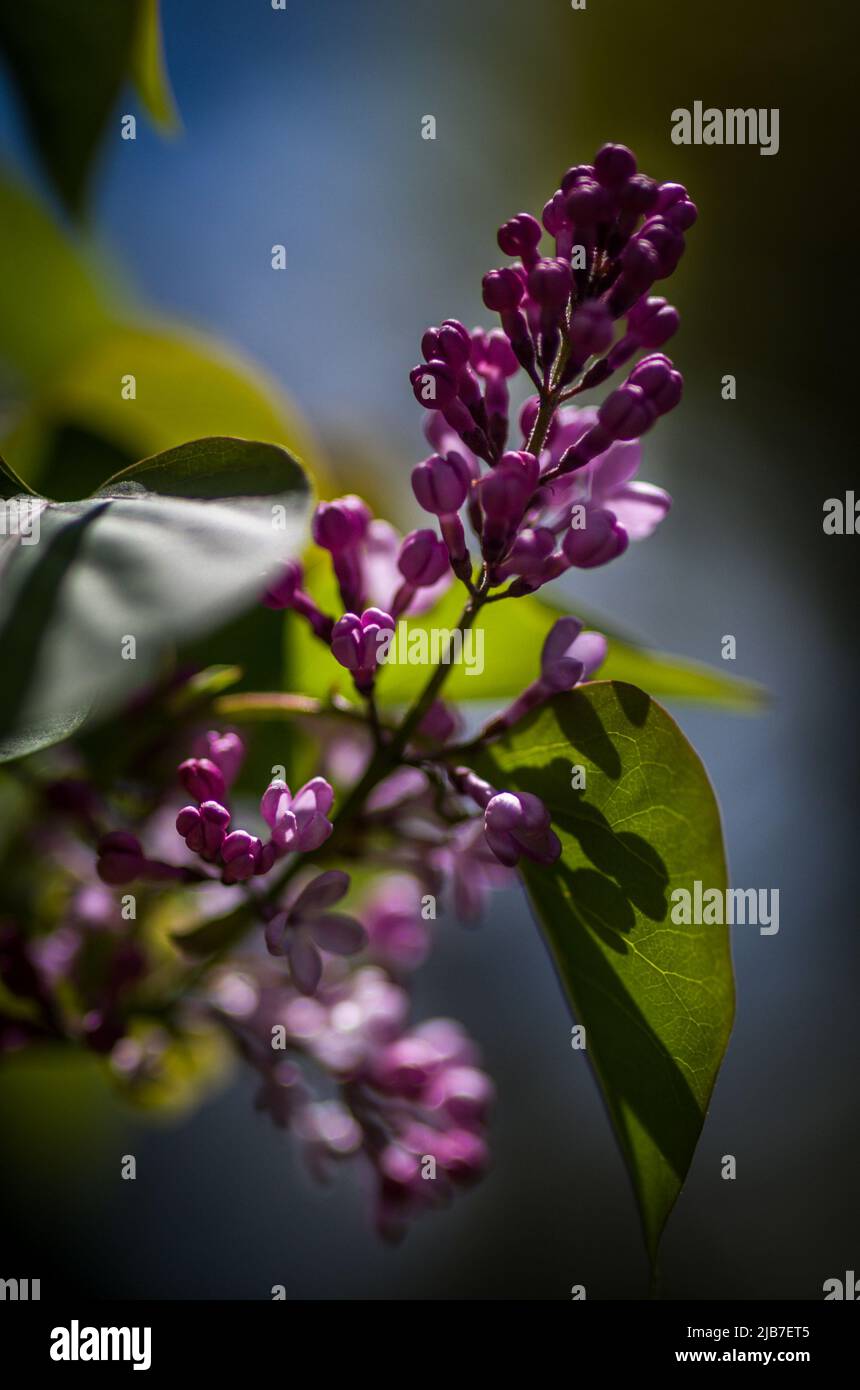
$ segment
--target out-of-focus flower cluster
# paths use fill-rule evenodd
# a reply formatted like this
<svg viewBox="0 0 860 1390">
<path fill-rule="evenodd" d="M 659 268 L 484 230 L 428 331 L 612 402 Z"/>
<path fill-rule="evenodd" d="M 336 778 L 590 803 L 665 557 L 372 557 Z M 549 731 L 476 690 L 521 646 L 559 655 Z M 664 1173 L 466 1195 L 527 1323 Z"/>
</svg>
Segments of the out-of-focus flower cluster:
<svg viewBox="0 0 860 1390">
<path fill-rule="evenodd" d="M 435 1019 L 416 1026 L 409 1026 L 410 999 L 404 987 L 378 966 L 364 965 L 349 975 L 339 972 L 326 979 L 311 999 L 258 966 L 246 964 L 219 974 L 209 990 L 212 1005 L 228 1023 L 242 1051 L 261 1079 L 256 1102 L 278 1126 L 291 1129 L 300 1142 L 312 1173 L 324 1181 L 338 1162 L 357 1160 L 373 1175 L 377 1227 L 388 1237 L 400 1236 L 407 1219 L 449 1200 L 455 1190 L 483 1175 L 489 1160 L 485 1134 L 493 1093 L 492 1083 L 480 1066 L 476 1047 L 460 1025 L 449 1019 Z M 329 1094 L 321 1093 L 313 1078 L 325 1078 Z"/>
</svg>

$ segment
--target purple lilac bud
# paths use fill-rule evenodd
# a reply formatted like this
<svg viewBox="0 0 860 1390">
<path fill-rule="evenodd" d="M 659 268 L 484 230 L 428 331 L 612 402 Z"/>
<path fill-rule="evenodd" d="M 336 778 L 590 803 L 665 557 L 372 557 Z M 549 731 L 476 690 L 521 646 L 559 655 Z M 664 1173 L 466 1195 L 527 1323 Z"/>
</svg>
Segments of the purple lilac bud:
<svg viewBox="0 0 860 1390">
<path fill-rule="evenodd" d="M 319 848 L 332 832 L 333 826 L 327 817 L 333 803 L 334 793 L 329 783 L 323 778 L 317 777 L 308 782 L 293 797 L 287 784 L 279 780 L 273 781 L 264 794 L 260 806 L 262 817 L 271 829 L 273 842 L 282 851 L 309 852 Z"/>
<path fill-rule="evenodd" d="M 437 583 L 448 571 L 450 562 L 448 549 L 444 541 L 439 539 L 432 530 L 422 529 L 409 533 L 402 542 L 397 563 L 405 582 L 399 587 L 392 604 L 392 614 L 395 618 L 407 610 L 418 588 L 429 587 Z"/>
<path fill-rule="evenodd" d="M 605 187 L 613 189 L 624 184 L 637 173 L 637 163 L 634 154 L 625 145 L 608 143 L 597 152 L 594 162 L 594 173 L 598 181 Z"/>
<path fill-rule="evenodd" d="M 410 379 L 416 399 L 424 407 L 431 410 L 443 410 L 455 400 L 457 395 L 457 382 L 456 375 L 444 360 L 431 360 L 414 367 L 410 373 Z"/>
<path fill-rule="evenodd" d="M 289 562 L 284 568 L 280 577 L 265 593 L 262 600 L 264 605 L 274 610 L 291 609 L 307 620 L 314 634 L 328 644 L 330 640 L 334 620 L 323 613 L 311 597 L 300 588 L 303 575 L 301 566 L 295 562 Z M 346 552 L 341 552 L 334 558 L 336 571 L 339 564 L 348 570 L 350 579 L 355 583 L 357 568 L 353 560 L 348 567 L 345 561 Z"/>
<path fill-rule="evenodd" d="M 510 219 L 500 227 L 498 234 L 498 245 L 505 255 L 520 257 L 524 265 L 530 267 L 537 259 L 537 249 L 541 241 L 542 231 L 540 223 L 528 213 L 522 213 Z"/>
<path fill-rule="evenodd" d="M 390 615 L 375 608 L 365 609 L 360 617 L 354 613 L 347 613 L 335 624 L 332 635 L 331 650 L 336 660 L 350 671 L 360 692 L 367 693 L 372 689 L 377 663 L 377 653 L 382 633 L 394 631 L 394 621 Z"/>
<path fill-rule="evenodd" d="M 629 375 L 628 382 L 634 387 L 642 390 L 657 414 L 662 415 L 675 408 L 680 401 L 683 389 L 683 377 L 674 369 L 670 359 L 661 354 L 654 354 L 641 360 Z"/>
<path fill-rule="evenodd" d="M 604 352 L 612 341 L 613 335 L 613 320 L 608 308 L 599 301 L 586 301 L 575 311 L 569 335 L 569 339 L 575 371 L 579 370 L 589 357 L 595 354 Z"/>
<path fill-rule="evenodd" d="M 440 517 L 457 513 L 466 499 L 472 477 L 470 467 L 460 454 L 452 451 L 443 457 L 437 454 L 416 465 L 412 472 L 412 484 L 414 495 L 423 509 Z"/>
<path fill-rule="evenodd" d="M 572 615 L 558 619 L 547 636 L 542 649 L 540 677 L 529 685 L 507 710 L 493 718 L 482 731 L 482 738 L 495 738 L 522 720 L 526 714 L 556 695 L 573 689 L 576 684 L 592 675 L 606 657 L 607 641 L 601 634 L 594 632 L 582 633 L 582 623 Z"/>
<path fill-rule="evenodd" d="M 293 603 L 294 596 L 302 581 L 302 570 L 300 565 L 294 562 L 287 562 L 284 566 L 275 582 L 264 593 L 262 601 L 265 606 L 275 610 L 289 609 Z"/>
<path fill-rule="evenodd" d="M 487 1122 L 494 1097 L 494 1088 L 491 1080 L 483 1071 L 471 1066 L 453 1066 L 445 1068 L 431 1078 L 423 1099 L 430 1112 L 440 1112 L 445 1119 L 461 1128 L 469 1130 L 480 1130 Z"/>
<path fill-rule="evenodd" d="M 569 217 L 579 232 L 589 238 L 592 229 L 607 218 L 611 211 L 612 201 L 606 189 L 595 179 L 584 179 L 574 185 L 566 199 L 566 210 Z"/>
<path fill-rule="evenodd" d="M 666 183 L 660 186 L 655 204 L 655 211 L 659 214 L 676 230 L 682 232 L 689 229 L 697 221 L 698 211 L 694 203 L 690 200 L 685 187 L 679 184 Z"/>
<path fill-rule="evenodd" d="M 614 513 L 605 509 L 588 509 L 587 523 L 584 529 L 570 529 L 565 536 L 562 545 L 563 554 L 570 565 L 579 568 L 594 568 L 609 562 L 622 554 L 627 548 L 629 540 L 626 530 L 617 520 Z"/>
<path fill-rule="evenodd" d="M 485 558 L 491 563 L 501 560 L 522 519 L 525 510 L 539 480 L 539 463 L 534 455 L 522 451 L 506 453 L 492 471 L 482 476 L 475 486 L 484 518 L 482 534 L 482 547 Z"/>
<path fill-rule="evenodd" d="M 226 835 L 221 845 L 220 854 L 223 865 L 222 882 L 228 884 L 246 881 L 252 877 L 257 871 L 262 846 L 260 839 L 243 830 L 235 830 Z"/>
<path fill-rule="evenodd" d="M 456 710 L 442 701 L 435 701 L 428 710 L 418 727 L 418 734 L 423 738 L 439 745 L 446 743 L 459 732 L 462 722 Z"/>
<path fill-rule="evenodd" d="M 548 560 L 555 550 L 556 541 L 554 531 L 544 527 L 524 529 L 520 531 L 500 568 L 503 577 L 509 574 L 524 575 L 535 575 L 543 573 Z"/>
<path fill-rule="evenodd" d="M 176 829 L 185 841 L 188 848 L 208 861 L 214 861 L 217 857 L 230 822 L 230 813 L 225 807 L 214 801 L 204 801 L 199 807 L 187 806 L 181 809 L 176 818 Z"/>
<path fill-rule="evenodd" d="M 593 181 L 595 170 L 593 165 L 579 164 L 568 169 L 561 180 L 561 191 L 566 196 L 580 183 Z"/>
<path fill-rule="evenodd" d="M 650 428 L 657 416 L 657 409 L 639 385 L 630 380 L 610 394 L 598 409 L 599 423 L 613 440 L 626 440 L 638 438 Z"/>
<path fill-rule="evenodd" d="M 344 499 L 337 499 L 331 502 L 321 502 L 316 508 L 312 523 L 312 535 L 315 543 L 334 554 L 357 544 L 363 534 L 360 513 Z"/>
<path fill-rule="evenodd" d="M 555 623 L 545 639 L 541 656 L 541 680 L 555 693 L 569 690 L 581 680 L 591 676 L 604 660 L 609 646 L 604 636 L 595 632 L 583 632 L 581 622 L 573 616 L 565 616 Z"/>
<path fill-rule="evenodd" d="M 529 293 L 536 303 L 556 316 L 562 311 L 568 300 L 571 288 L 571 272 L 569 264 L 558 258 L 547 258 L 536 261 L 529 274 L 528 281 Z"/>
<path fill-rule="evenodd" d="M 566 201 L 564 191 L 559 188 L 545 204 L 542 215 L 543 226 L 550 235 L 556 238 L 556 242 L 569 225 L 565 203 Z"/>
<path fill-rule="evenodd" d="M 312 524 L 312 533 L 314 542 L 330 552 L 342 599 L 347 608 L 360 607 L 363 599 L 362 589 L 363 581 L 359 551 L 359 547 L 367 532 L 372 515 L 366 503 L 356 495 L 348 495 L 327 503 L 320 503 L 315 512 Z M 312 611 L 316 608 L 309 599 L 302 604 L 305 616 L 309 617 L 317 635 L 322 635 L 318 623 L 314 622 Z M 298 606 L 296 593 L 292 602 Z"/>
<path fill-rule="evenodd" d="M 671 225 L 664 217 L 655 216 L 648 219 L 639 233 L 638 244 L 650 244 L 657 251 L 658 267 L 657 279 L 665 278 L 673 273 L 683 253 L 685 244 L 683 235 Z"/>
<path fill-rule="evenodd" d="M 503 378 L 509 378 L 515 375 L 519 369 L 519 364 L 510 346 L 509 340 L 501 329 L 493 329 L 486 333 L 477 329 L 472 336 L 472 363 L 476 371 L 485 376 L 499 372 Z"/>
<path fill-rule="evenodd" d="M 146 862 L 140 841 L 130 833 L 118 831 L 104 835 L 97 846 L 97 872 L 103 882 L 117 886 L 129 883 L 141 875 Z"/>
<path fill-rule="evenodd" d="M 403 540 L 398 557 L 398 567 L 405 580 L 414 587 L 429 587 L 440 580 L 448 568 L 448 553 L 446 547 L 431 529 L 421 529 L 409 533 Z"/>
<path fill-rule="evenodd" d="M 128 832 L 116 831 L 104 835 L 98 843 L 96 870 L 102 881 L 113 886 L 120 886 L 140 878 L 152 881 L 184 881 L 190 876 L 185 870 L 162 862 L 148 859 L 144 854 L 139 840 Z"/>
<path fill-rule="evenodd" d="M 484 830 L 487 841 L 494 854 L 503 864 L 514 867 L 523 855 L 534 862 L 546 865 L 554 863 L 561 855 L 561 843 L 551 828 L 549 812 L 539 797 L 529 793 L 500 792 L 490 799 L 484 813 Z"/>
<path fill-rule="evenodd" d="M 223 802 L 226 794 L 226 785 L 224 776 L 219 767 L 208 758 L 191 758 L 184 761 L 178 768 L 179 779 L 184 789 L 198 802 L 209 801 Z"/>
<path fill-rule="evenodd" d="M 680 317 L 677 310 L 662 297 L 651 297 L 639 302 L 631 311 L 628 317 L 628 331 L 636 336 L 639 346 L 651 349 L 660 347 L 674 335 L 680 325 Z"/>
<path fill-rule="evenodd" d="M 486 307 L 492 311 L 502 314 L 515 310 L 522 300 L 525 288 L 522 278 L 510 266 L 488 272 L 483 278 L 483 299 Z"/>
<path fill-rule="evenodd" d="M 240 735 L 233 730 L 222 734 L 211 729 L 196 740 L 193 750 L 196 757 L 207 759 L 219 768 L 228 788 L 233 784 L 240 771 L 246 755 L 245 745 Z"/>
</svg>

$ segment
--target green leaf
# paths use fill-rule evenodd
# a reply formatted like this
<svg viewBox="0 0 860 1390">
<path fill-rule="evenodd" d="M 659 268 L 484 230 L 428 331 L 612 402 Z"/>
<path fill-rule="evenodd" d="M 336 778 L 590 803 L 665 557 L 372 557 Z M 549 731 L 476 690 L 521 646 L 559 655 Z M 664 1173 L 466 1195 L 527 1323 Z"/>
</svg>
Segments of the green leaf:
<svg viewBox="0 0 860 1390">
<path fill-rule="evenodd" d="M 179 120 L 174 97 L 167 72 L 164 55 L 159 0 L 139 0 L 140 15 L 132 55 L 132 74 L 139 94 L 152 120 L 162 132 L 169 134 L 178 130 Z"/>
<path fill-rule="evenodd" d="M 216 501 L 231 499 L 247 502 L 262 498 L 264 505 L 255 509 L 271 521 L 271 501 L 282 494 L 288 507 L 295 506 L 291 499 L 300 496 L 306 504 L 309 499 L 309 488 L 301 465 L 285 450 L 276 445 L 227 437 L 210 437 L 192 441 L 134 464 L 111 477 L 94 493 L 94 497 L 117 497 L 141 490 L 167 497 Z"/>
<path fill-rule="evenodd" d="M 37 496 L 32 490 L 14 471 L 0 455 L 0 500 L 6 501 L 14 497 L 28 496 L 32 497 Z"/>
<path fill-rule="evenodd" d="M 15 275 L 0 276 L 0 366 L 16 408 L 8 410 L 0 445 L 19 473 L 45 493 L 69 499 L 85 495 L 118 463 L 101 464 L 107 455 L 130 461 L 173 448 L 190 439 L 218 435 L 273 441 L 287 448 L 320 474 L 319 450 L 291 400 L 256 364 L 207 335 L 186 333 L 167 320 L 135 321 L 135 307 L 118 300 L 116 286 L 95 269 L 105 261 L 103 247 L 97 260 L 86 243 L 62 230 L 44 208 L 0 174 L 0 263 L 15 266 Z M 135 399 L 123 399 L 123 377 L 135 377 Z"/>
<path fill-rule="evenodd" d="M 46 405 L 52 419 L 92 430 L 136 456 L 160 452 L 202 436 L 231 435 L 280 443 L 304 459 L 314 456 L 314 446 L 291 403 L 263 371 L 237 353 L 202 335 L 179 334 L 171 325 L 121 326 L 103 334 L 55 377 Z M 137 393 L 133 401 L 122 399 L 121 378 L 133 374 Z"/>
<path fill-rule="evenodd" d="M 151 680 L 168 645 L 214 629 L 256 601 L 273 572 L 301 548 L 310 498 L 308 483 L 298 462 L 278 446 L 233 439 L 200 440 L 128 468 L 109 481 L 93 498 L 73 503 L 46 503 L 40 512 L 37 543 L 26 544 L 14 536 L 0 537 L 4 581 L 0 598 L 0 648 L 15 656 L 0 692 L 0 742 L 61 723 L 96 702 L 102 714 Z M 124 658 L 130 636 L 135 641 L 134 659 Z"/>
<path fill-rule="evenodd" d="M 45 169 L 66 206 L 72 213 L 79 213 L 85 201 L 96 150 L 131 66 L 139 18 L 138 0 L 62 0 L 27 0 L 26 4 L 5 3 L 0 10 L 0 44 L 22 99 L 31 132 Z"/>
<path fill-rule="evenodd" d="M 15 267 L 15 274 L 0 275 L 0 358 L 20 379 L 21 389 L 50 385 L 66 371 L 70 363 L 112 325 L 112 318 L 84 252 L 28 193 L 0 175 L 0 264 Z"/>
<path fill-rule="evenodd" d="M 560 862 L 551 868 L 528 864 L 524 871 L 528 892 L 568 999 L 587 1036 L 587 1053 L 597 1075 L 631 1173 L 652 1261 L 666 1220 L 688 1171 L 731 1029 L 734 997 L 728 928 L 721 926 L 677 926 L 671 921 L 672 892 L 693 889 L 695 880 L 724 892 L 727 878 L 718 805 L 700 760 L 670 716 L 641 690 L 618 682 L 594 682 L 555 700 L 478 758 L 476 767 L 496 788 L 537 793 L 547 805 L 564 850 Z M 572 790 L 572 765 L 585 768 L 586 789 Z"/>
<path fill-rule="evenodd" d="M 475 623 L 476 633 L 483 633 L 483 673 L 469 676 L 465 663 L 453 666 L 444 686 L 444 698 L 453 700 L 512 701 L 538 675 L 541 648 L 551 624 L 570 610 L 534 596 L 500 601 L 484 608 Z M 691 661 L 650 650 L 619 634 L 612 625 L 576 606 L 573 610 L 587 626 L 603 632 L 609 639 L 609 654 L 599 676 L 639 685 L 652 694 L 679 699 L 714 702 L 739 711 L 755 711 L 765 700 L 761 688 Z M 291 621 L 285 685 L 299 688 L 306 694 L 323 699 L 334 686 L 349 691 L 348 679 L 303 622 Z M 412 703 L 429 678 L 427 666 L 391 663 L 378 673 L 377 698 L 382 706 Z M 408 618 L 409 630 L 454 629 L 464 604 L 464 589 L 455 584 L 432 611 L 417 618 Z M 342 606 L 324 566 L 318 565 L 311 588 L 324 610 L 339 616 Z"/>
</svg>

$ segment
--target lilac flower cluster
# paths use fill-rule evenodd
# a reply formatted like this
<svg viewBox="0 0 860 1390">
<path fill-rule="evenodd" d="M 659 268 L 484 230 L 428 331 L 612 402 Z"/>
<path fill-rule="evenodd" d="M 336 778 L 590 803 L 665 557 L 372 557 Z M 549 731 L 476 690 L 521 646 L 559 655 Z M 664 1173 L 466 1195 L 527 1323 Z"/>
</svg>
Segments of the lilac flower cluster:
<svg viewBox="0 0 860 1390">
<path fill-rule="evenodd" d="M 484 276 L 484 301 L 502 326 L 470 332 L 453 318 L 427 330 L 411 386 L 428 415 L 426 434 L 434 451 L 411 472 L 415 499 L 439 524 L 401 535 L 355 494 L 319 503 L 311 529 L 338 598 L 321 604 L 298 561 L 286 565 L 262 597 L 269 609 L 292 611 L 350 677 L 357 699 L 271 695 L 278 710 L 297 698 L 316 726 L 320 774 L 294 792 L 279 778 L 247 801 L 244 739 L 234 729 L 219 733 L 192 720 L 166 748 L 182 789 L 182 800 L 154 777 L 134 816 L 121 794 L 111 806 L 84 777 L 65 777 L 45 794 L 52 854 L 74 885 L 70 918 L 35 950 L 16 923 L 0 922 L 0 981 L 30 1009 L 24 1018 L 0 1018 L 0 1047 L 20 1047 L 33 1037 L 74 1037 L 104 1055 L 126 1080 L 156 1073 L 174 1032 L 216 1020 L 260 1078 L 257 1105 L 298 1138 L 314 1172 L 324 1177 L 338 1161 L 360 1157 L 374 1177 L 377 1224 L 388 1235 L 484 1172 L 489 1161 L 486 1132 L 493 1087 L 461 1026 L 443 1018 L 410 1027 L 408 979 L 433 949 L 439 898 L 470 924 L 485 912 L 491 893 L 510 884 L 524 861 L 549 870 L 563 849 L 541 797 L 492 785 L 481 773 L 480 751 L 597 673 L 607 655 L 607 640 L 571 615 L 557 619 L 546 635 L 534 680 L 465 743 L 461 713 L 442 700 L 447 651 L 405 714 L 381 706 L 383 645 L 403 620 L 429 612 L 457 579 L 466 593 L 456 636 L 478 622 L 484 604 L 523 598 L 570 569 L 601 567 L 653 532 L 671 506 L 667 493 L 638 479 L 642 436 L 681 399 L 681 376 L 661 350 L 678 328 L 677 311 L 650 291 L 676 268 L 697 211 L 682 187 L 645 178 L 625 146 L 606 145 L 589 165 L 569 169 L 538 220 L 522 212 L 499 229 L 499 247 L 514 262 Z M 220 948 L 160 1010 L 135 993 L 148 964 L 138 937 L 113 923 L 94 967 L 86 952 L 116 904 L 108 890 L 138 882 L 144 892 L 197 891 L 206 904 L 199 926 L 256 923 L 255 938 L 226 964 Z M 645 354 L 599 406 L 575 406 L 572 399 L 606 381 L 640 352 Z M 519 412 L 519 439 L 511 440 L 509 383 L 522 370 L 536 389 Z M 136 1010 L 170 1022 L 136 1033 Z M 63 1011 L 69 984 L 80 1005 L 77 1018 Z M 553 239 L 552 255 L 540 252 L 544 233 Z"/>
<path fill-rule="evenodd" d="M 633 481 L 640 459 L 638 439 L 680 401 L 683 379 L 660 349 L 676 332 L 680 316 L 666 300 L 649 293 L 655 282 L 671 276 L 684 250 L 684 232 L 696 221 L 696 210 L 681 184 L 658 184 L 638 172 L 633 154 L 621 145 L 606 145 L 592 163 L 568 170 L 543 212 L 543 225 L 525 212 L 500 227 L 499 247 L 519 263 L 488 272 L 483 281 L 484 304 L 500 316 L 501 330 L 471 332 L 451 318 L 424 333 L 423 360 L 410 374 L 417 401 L 432 413 L 426 432 L 435 452 L 412 471 L 413 490 L 420 506 L 438 518 L 454 572 L 468 584 L 473 570 L 460 513 L 464 506 L 492 584 L 512 577 L 512 596 L 532 591 L 570 568 L 602 565 L 622 554 L 629 541 L 649 534 L 671 505 L 665 492 Z M 520 412 L 521 447 L 509 448 L 509 379 L 522 367 L 538 390 Z M 642 349 L 648 353 L 598 408 L 582 411 L 564 403 L 604 382 Z M 555 256 L 540 255 L 544 231 L 555 240 Z M 615 340 L 615 322 L 626 316 L 626 330 Z"/>
<path fill-rule="evenodd" d="M 334 792 L 324 778 L 313 778 L 293 794 L 283 780 L 273 780 L 261 799 L 260 813 L 271 834 L 265 844 L 260 837 L 242 829 L 231 829 L 232 814 L 226 803 L 228 790 L 241 768 L 245 753 L 244 743 L 236 732 L 221 734 L 211 730 L 198 740 L 198 754 L 180 763 L 177 774 L 184 790 L 196 803 L 183 806 L 176 817 L 176 828 L 186 845 L 201 862 L 201 873 L 147 858 L 136 836 L 117 830 L 101 838 L 98 848 L 98 874 L 103 881 L 114 885 L 128 884 L 138 879 L 190 879 L 207 876 L 202 867 L 209 864 L 219 871 L 222 884 L 234 884 L 268 874 L 278 860 L 291 852 L 311 852 L 319 849 L 333 830 L 327 815 L 333 804 Z"/>
</svg>

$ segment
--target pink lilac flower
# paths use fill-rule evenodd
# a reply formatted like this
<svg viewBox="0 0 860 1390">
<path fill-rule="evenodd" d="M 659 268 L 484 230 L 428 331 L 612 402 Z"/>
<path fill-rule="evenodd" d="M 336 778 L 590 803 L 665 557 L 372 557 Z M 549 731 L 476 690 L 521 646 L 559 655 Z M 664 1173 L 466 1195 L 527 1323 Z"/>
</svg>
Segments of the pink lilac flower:
<svg viewBox="0 0 860 1390">
<path fill-rule="evenodd" d="M 323 973 L 323 951 L 343 957 L 353 955 L 361 951 L 367 941 L 367 931 L 356 918 L 340 913 L 332 913 L 329 909 L 347 894 L 350 883 L 349 875 L 339 870 L 331 870 L 317 876 L 299 894 L 288 907 L 276 913 L 268 922 L 265 931 L 266 944 L 271 955 L 287 957 L 293 982 L 302 993 L 310 995 L 316 991 Z"/>
<path fill-rule="evenodd" d="M 272 839 L 279 851 L 309 852 L 318 849 L 332 833 L 333 825 L 327 818 L 334 801 L 333 789 L 323 777 L 316 777 L 307 782 L 293 795 L 285 782 L 279 779 L 272 781 L 263 796 L 260 807 L 262 817 L 272 832 Z"/>
</svg>

